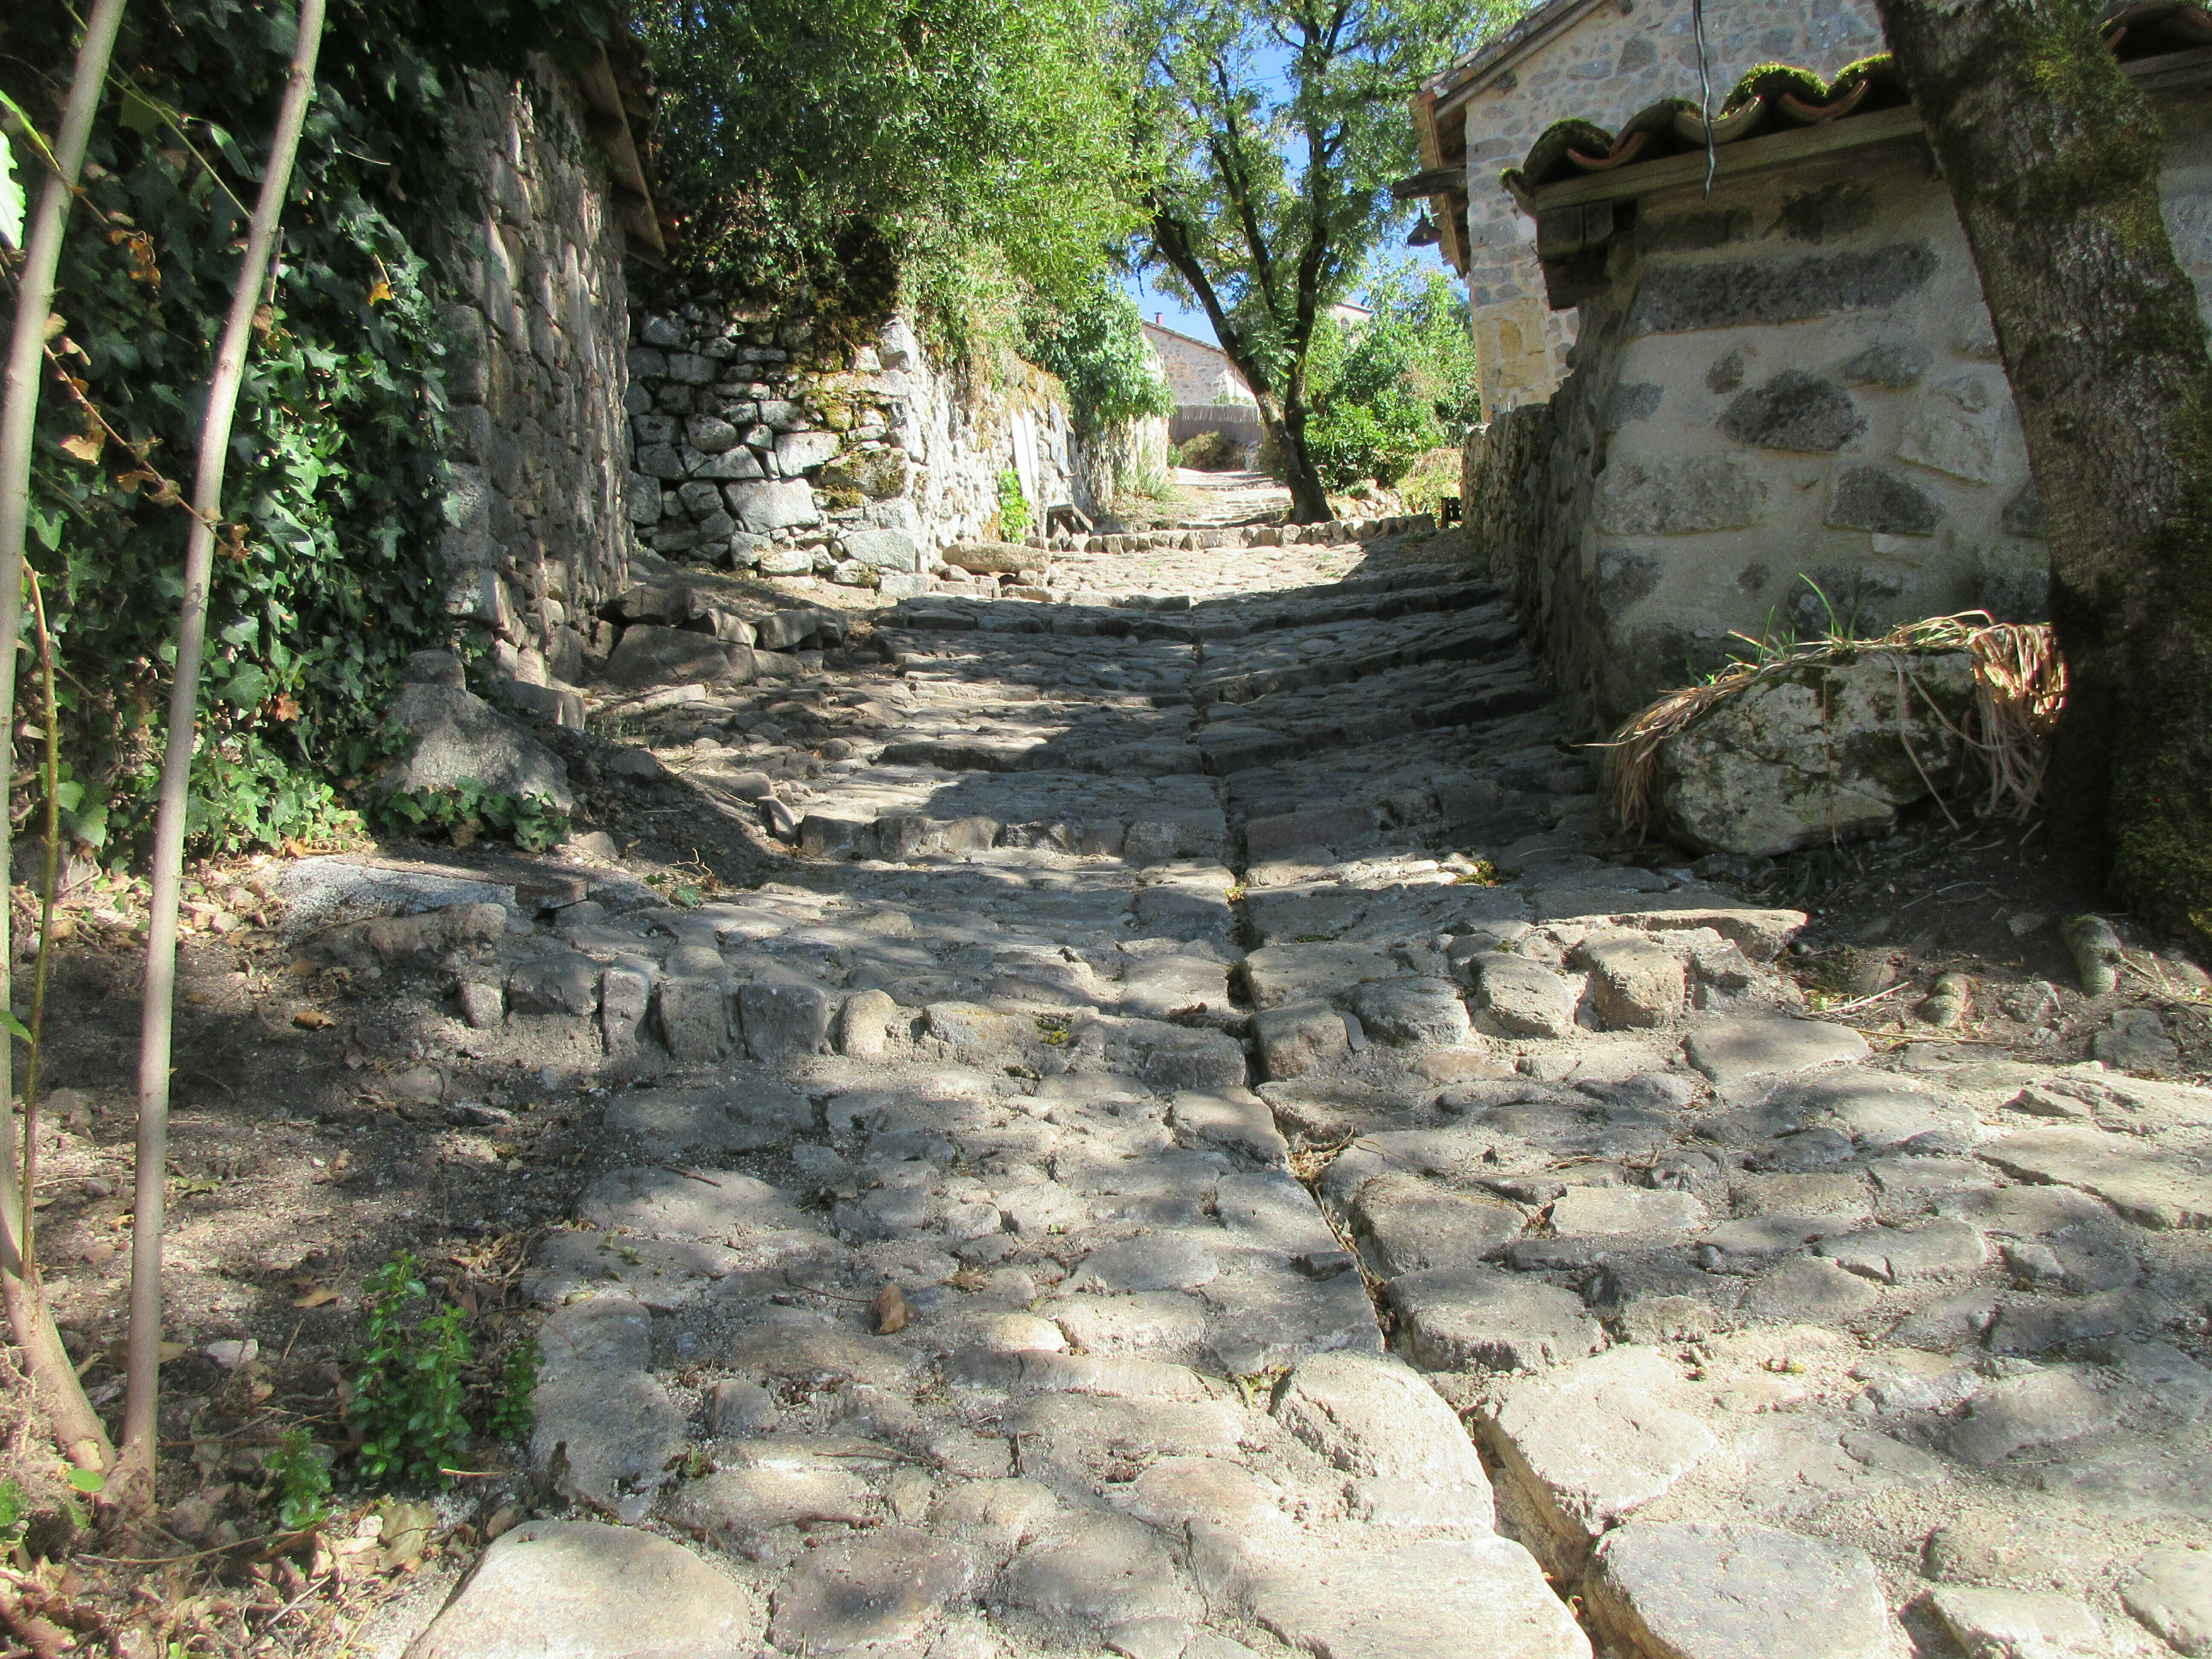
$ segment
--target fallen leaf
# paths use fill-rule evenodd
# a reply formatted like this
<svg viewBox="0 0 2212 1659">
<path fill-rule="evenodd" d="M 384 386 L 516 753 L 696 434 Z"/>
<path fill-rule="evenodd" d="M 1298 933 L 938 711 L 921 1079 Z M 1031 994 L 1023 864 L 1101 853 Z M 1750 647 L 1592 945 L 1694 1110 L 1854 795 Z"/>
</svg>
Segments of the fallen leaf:
<svg viewBox="0 0 2212 1659">
<path fill-rule="evenodd" d="M 869 1304 L 872 1328 L 879 1334 L 893 1334 L 906 1328 L 909 1320 L 909 1310 L 900 1287 L 895 1284 L 886 1284 Z"/>
<path fill-rule="evenodd" d="M 289 964 L 287 971 L 294 976 L 301 977 L 312 977 L 318 970 L 318 965 L 312 960 L 303 957 L 293 959 Z"/>
<path fill-rule="evenodd" d="M 185 1357 L 191 1350 L 187 1345 L 163 1340 L 158 1346 L 158 1358 L 161 1364 L 171 1363 Z"/>
<path fill-rule="evenodd" d="M 307 1289 L 293 1299 L 291 1305 L 296 1309 L 311 1309 L 327 1305 L 339 1300 L 339 1291 L 328 1286 L 317 1285 Z"/>
<path fill-rule="evenodd" d="M 292 1018 L 292 1024 L 301 1028 L 309 1030 L 323 1029 L 331 1024 L 330 1017 L 314 1008 L 307 1008 L 296 1012 Z"/>
</svg>

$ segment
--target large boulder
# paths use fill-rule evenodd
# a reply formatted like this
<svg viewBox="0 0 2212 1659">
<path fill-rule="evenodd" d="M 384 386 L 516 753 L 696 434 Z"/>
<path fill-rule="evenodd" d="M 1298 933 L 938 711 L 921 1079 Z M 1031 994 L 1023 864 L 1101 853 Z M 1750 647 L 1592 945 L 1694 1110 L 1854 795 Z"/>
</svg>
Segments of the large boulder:
<svg viewBox="0 0 2212 1659">
<path fill-rule="evenodd" d="M 709 634 L 638 623 L 626 629 L 609 659 L 605 677 L 615 685 L 628 689 L 641 689 L 661 684 L 718 682 L 750 678 L 742 672 L 749 654 L 743 647 L 720 641 Z"/>
<path fill-rule="evenodd" d="M 416 739 L 407 752 L 386 769 L 379 787 L 393 793 L 410 794 L 471 785 L 484 793 L 538 799 L 565 813 L 574 809 L 574 799 L 564 763 L 524 727 L 463 688 L 420 682 L 405 685 L 389 712 L 392 722 Z"/>
<path fill-rule="evenodd" d="M 1720 702 L 1660 746 L 1651 785 L 1655 819 L 1668 837 L 1696 850 L 1753 856 L 1771 855 L 1838 838 L 1884 833 L 1893 824 L 1899 809 L 1953 783 L 1962 759 L 1960 741 L 1976 692 L 1971 660 L 1965 652 L 1875 651 L 1847 661 L 1813 662 L 1770 676 Z"/>
<path fill-rule="evenodd" d="M 1041 568 L 1051 556 L 1045 550 L 1016 544 L 992 541 L 954 544 L 944 550 L 940 556 L 946 564 L 974 574 L 1006 574 Z"/>
</svg>

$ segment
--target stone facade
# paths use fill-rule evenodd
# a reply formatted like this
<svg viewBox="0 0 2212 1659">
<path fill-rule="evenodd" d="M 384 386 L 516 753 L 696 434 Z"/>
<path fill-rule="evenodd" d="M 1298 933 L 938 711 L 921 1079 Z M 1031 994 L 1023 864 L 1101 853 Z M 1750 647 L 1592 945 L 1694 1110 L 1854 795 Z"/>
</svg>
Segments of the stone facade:
<svg viewBox="0 0 2212 1659">
<path fill-rule="evenodd" d="M 477 621 L 491 632 L 497 672 L 529 686 L 577 678 L 586 640 L 577 625 L 625 582 L 629 543 L 623 494 L 628 302 L 623 267 L 626 249 L 605 155 L 588 137 L 590 118 L 574 85 L 542 60 L 516 85 L 478 79 L 447 134 L 450 155 L 481 197 L 481 230 L 439 250 L 447 278 L 447 319 L 460 346 L 448 385 L 453 437 L 448 467 L 449 524 L 443 543 L 450 611 Z"/>
<path fill-rule="evenodd" d="M 1971 256 L 1943 182 L 1931 176 L 1918 139 L 1907 139 L 1723 178 L 1707 202 L 1700 183 L 1660 189 L 1636 201 L 1632 228 L 1604 253 L 1603 278 L 1581 289 L 1583 325 L 1571 374 L 1547 406 L 1514 410 L 1470 441 L 1467 485 L 1474 533 L 1512 580 L 1540 653 L 1588 719 L 1610 723 L 1729 653 L 1731 635 L 1819 635 L 1833 623 L 1867 635 L 1916 617 L 1982 607 L 2004 621 L 2041 617 L 2047 553 L 2020 428 Z M 2212 117 L 2181 99 L 2166 100 L 2168 229 L 2201 295 L 2212 295 Z"/>
<path fill-rule="evenodd" d="M 1452 74 L 1475 70 L 1456 85 L 1448 73 L 1432 118 L 1462 133 L 1468 179 L 1464 258 L 1474 313 L 1483 409 L 1488 416 L 1547 398 L 1564 376 L 1576 319 L 1547 306 L 1531 225 L 1498 179 L 1547 128 L 1563 119 L 1586 117 L 1610 128 L 1662 98 L 1698 95 L 1700 72 L 1690 0 L 1553 0 Z M 1711 0 L 1704 8 L 1706 76 L 1717 101 L 1753 66 L 1777 60 L 1832 74 L 1882 47 L 1879 19 L 1872 0 L 1817 0 L 1808 6 L 1777 0 Z"/>
<path fill-rule="evenodd" d="M 1144 323 L 1141 329 L 1162 367 L 1177 405 L 1232 403 L 1251 405 L 1256 401 L 1226 354 L 1216 346 L 1153 323 Z"/>
<path fill-rule="evenodd" d="M 801 319 L 750 315 L 700 300 L 678 300 L 638 315 L 630 353 L 629 515 L 641 541 L 668 559 L 757 569 L 765 575 L 822 574 L 845 585 L 922 592 L 937 548 L 999 532 L 1000 474 L 1013 468 L 1039 527 L 1048 506 L 1082 499 L 1076 445 L 1059 381 L 1011 360 L 988 385 L 969 371 L 932 365 L 905 318 L 893 317 L 860 349 L 816 349 L 812 325 Z"/>
</svg>

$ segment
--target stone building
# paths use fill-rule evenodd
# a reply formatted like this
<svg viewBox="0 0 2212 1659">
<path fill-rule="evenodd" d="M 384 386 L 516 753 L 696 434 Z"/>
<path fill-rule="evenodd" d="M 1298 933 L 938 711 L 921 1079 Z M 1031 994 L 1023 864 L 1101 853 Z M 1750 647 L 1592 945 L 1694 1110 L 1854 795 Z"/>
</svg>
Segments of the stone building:
<svg viewBox="0 0 2212 1659">
<path fill-rule="evenodd" d="M 1538 270 L 1532 227 L 1499 179 L 1554 122 L 1588 116 L 1616 121 L 1665 97 L 1699 96 L 1699 56 L 1690 0 L 1548 0 L 1426 85 L 1413 108 L 1431 217 L 1442 236 L 1442 252 L 1469 284 L 1485 417 L 1547 398 L 1564 377 L 1575 318 L 1548 307 Z M 1883 46 L 1873 0 L 1707 0 L 1703 9 L 1705 71 L 1716 102 L 1754 65 L 1777 61 L 1806 65 L 1828 76 Z"/>
<path fill-rule="evenodd" d="M 1255 400 L 1230 358 L 1219 347 L 1182 333 L 1157 321 L 1143 323 L 1142 332 L 1159 361 L 1177 405 L 1210 404 L 1218 403 L 1254 404 Z"/>
<path fill-rule="evenodd" d="M 1616 128 L 1587 121 L 1548 131 L 1508 179 L 1528 215 L 1542 292 L 1553 309 L 1579 308 L 1573 371 L 1549 401 L 1504 413 L 1469 442 L 1470 520 L 1513 584 L 1554 675 L 1594 720 L 1611 722 L 1729 654 L 1732 635 L 1818 635 L 1833 623 L 1874 633 L 1903 621 L 1978 607 L 2013 621 L 2042 616 L 2046 548 L 2018 421 L 1969 248 L 1900 79 L 1885 59 L 1832 81 L 1776 70 L 1747 85 L 1734 115 L 1716 125 L 1711 196 L 1705 194 L 1709 156 L 1693 114 L 1650 106 Z M 2159 107 L 2168 143 L 2161 194 L 2176 250 L 2203 296 L 2212 294 L 2211 19 L 2162 5 L 2185 22 L 2130 27 L 2118 46 L 2126 70 Z"/>
</svg>

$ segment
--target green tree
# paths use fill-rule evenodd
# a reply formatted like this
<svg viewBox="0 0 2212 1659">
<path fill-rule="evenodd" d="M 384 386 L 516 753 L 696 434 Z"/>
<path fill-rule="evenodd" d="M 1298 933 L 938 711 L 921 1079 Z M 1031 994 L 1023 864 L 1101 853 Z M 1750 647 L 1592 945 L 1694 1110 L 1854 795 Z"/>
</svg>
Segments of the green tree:
<svg viewBox="0 0 2212 1659">
<path fill-rule="evenodd" d="M 1138 38 L 1146 52 L 1140 133 L 1150 150 L 1146 258 L 1166 268 L 1164 286 L 1200 307 L 1253 393 L 1293 495 L 1292 520 L 1309 523 L 1331 516 L 1306 429 L 1312 409 L 1308 366 L 1317 328 L 1387 234 L 1411 211 L 1390 200 L 1387 185 L 1415 167 L 1414 137 L 1404 108 L 1422 79 L 1450 60 L 1455 45 L 1510 9 L 1489 0 L 1470 5 L 1421 0 L 1139 0 Z"/>
<path fill-rule="evenodd" d="M 1886 29 L 1947 178 L 1981 279 L 2049 529 L 2051 612 L 2069 684 L 2046 787 L 2057 827 L 2110 874 L 2118 895 L 2137 915 L 2212 944 L 2212 356 L 2191 283 L 2176 259 L 2161 213 L 2158 177 L 2166 150 L 2158 114 L 2123 71 L 2082 0 L 1881 0 Z"/>
<path fill-rule="evenodd" d="M 970 288 L 1010 274 L 1054 296 L 1079 295 L 1131 224 L 1126 68 L 1103 0 L 643 0 L 634 9 L 663 88 L 662 164 L 669 193 L 684 216 L 678 262 L 690 273 L 769 299 L 808 298 L 859 316 L 884 314 L 904 285 L 938 313 L 957 310 Z"/>
<path fill-rule="evenodd" d="M 1317 326 L 1309 362 L 1308 383 L 1313 406 L 1307 437 L 1316 469 L 1329 489 L 1340 489 L 1364 478 L 1393 486 L 1424 453 L 1459 442 L 1480 415 L 1474 353 L 1466 303 L 1452 282 L 1439 270 L 1419 273 L 1403 264 L 1384 269 L 1364 295 L 1371 314 L 1352 322 L 1330 315 Z"/>
<path fill-rule="evenodd" d="M 1024 356 L 1059 377 L 1066 386 L 1077 434 L 1088 439 L 1107 426 L 1173 412 L 1173 395 L 1141 330 L 1141 316 L 1133 299 L 1102 278 L 1090 291 L 1063 305 L 1036 298 L 1023 313 Z"/>
</svg>

